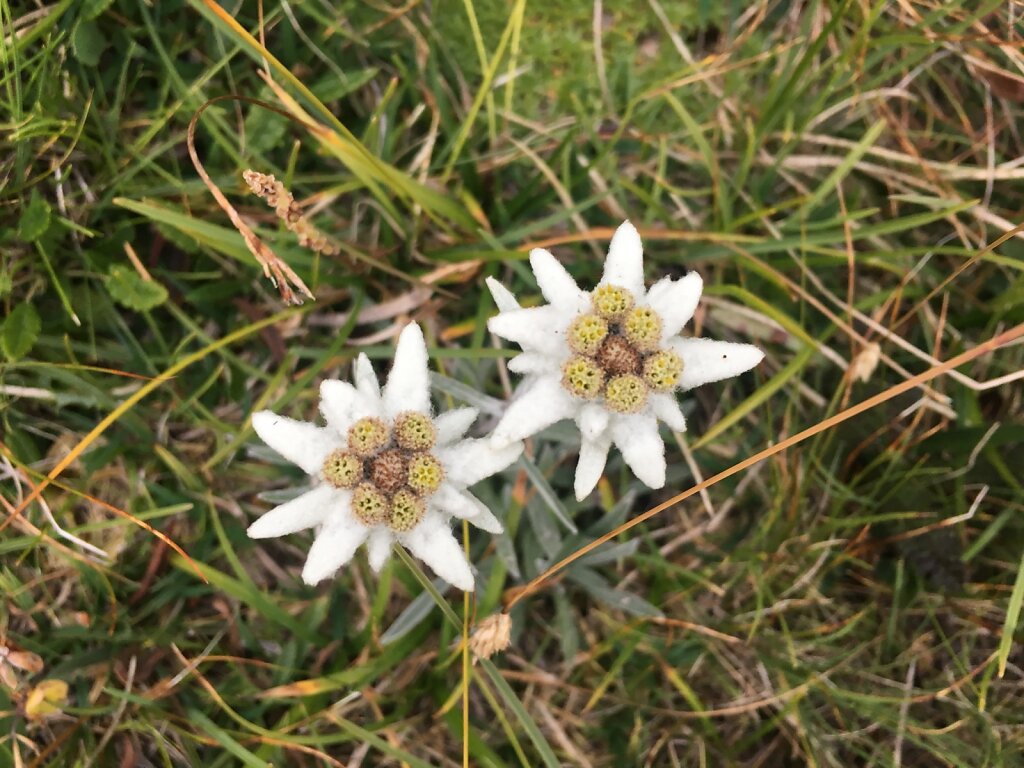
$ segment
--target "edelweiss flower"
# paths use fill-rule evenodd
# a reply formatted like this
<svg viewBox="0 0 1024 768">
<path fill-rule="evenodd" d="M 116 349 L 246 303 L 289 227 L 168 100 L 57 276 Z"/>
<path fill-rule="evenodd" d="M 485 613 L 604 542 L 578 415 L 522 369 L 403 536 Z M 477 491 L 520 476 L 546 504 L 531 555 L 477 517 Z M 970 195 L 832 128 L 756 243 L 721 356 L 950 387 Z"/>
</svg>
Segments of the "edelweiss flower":
<svg viewBox="0 0 1024 768">
<path fill-rule="evenodd" d="M 521 453 L 522 444 L 511 440 L 499 447 L 487 439 L 461 439 L 479 413 L 473 408 L 456 409 L 432 418 L 426 346 L 419 326 L 411 323 L 401 333 L 387 383 L 382 390 L 367 357 L 362 353 L 354 364 L 354 385 L 336 379 L 322 382 L 320 410 L 328 425 L 321 427 L 261 410 L 253 416 L 253 428 L 269 446 L 310 475 L 316 483 L 312 489 L 264 514 L 247 529 L 251 538 L 277 537 L 316 526 L 318 530 L 301 576 L 311 586 L 328 577 L 352 558 L 357 548 L 366 541 L 370 565 L 378 572 L 390 556 L 392 541 L 397 539 L 445 580 L 464 591 L 473 591 L 475 581 L 462 549 L 448 526 L 451 516 L 466 519 L 483 530 L 500 534 L 502 525 L 466 488 L 512 464 Z"/>
<path fill-rule="evenodd" d="M 702 279 L 693 271 L 678 281 L 666 277 L 645 290 L 641 239 L 628 220 L 614 233 L 600 284 L 591 292 L 583 291 L 561 265 L 547 250 L 535 249 L 530 254 L 531 266 L 547 305 L 523 309 L 509 291 L 490 277 L 487 282 L 500 312 L 487 324 L 494 334 L 519 344 L 524 352 L 509 362 L 510 369 L 525 376 L 513 400 L 491 437 L 497 445 L 521 440 L 562 419 L 573 418 L 581 430 L 582 444 L 575 479 L 575 494 L 580 501 L 597 485 L 613 442 L 637 477 L 651 488 L 661 488 L 665 482 L 664 445 L 658 431 L 658 419 L 677 431 L 685 430 L 685 420 L 673 393 L 737 375 L 758 365 L 764 354 L 754 346 L 677 335 L 695 312 L 702 290 Z"/>
</svg>

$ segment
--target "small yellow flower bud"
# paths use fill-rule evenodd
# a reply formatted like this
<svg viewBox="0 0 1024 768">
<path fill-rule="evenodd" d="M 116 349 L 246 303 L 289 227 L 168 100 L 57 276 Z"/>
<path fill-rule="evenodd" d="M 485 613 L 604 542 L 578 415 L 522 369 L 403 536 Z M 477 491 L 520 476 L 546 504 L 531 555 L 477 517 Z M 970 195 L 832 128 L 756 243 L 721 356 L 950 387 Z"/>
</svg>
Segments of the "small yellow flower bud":
<svg viewBox="0 0 1024 768">
<path fill-rule="evenodd" d="M 386 446 L 390 438 L 387 427 L 380 419 L 369 417 L 357 420 L 348 430 L 348 447 L 355 454 L 365 457 L 371 456 Z"/>
<path fill-rule="evenodd" d="M 625 374 L 611 378 L 605 390 L 605 398 L 606 404 L 609 409 L 619 413 L 636 413 L 645 405 L 647 398 L 647 387 L 641 377 L 631 374 Z"/>
<path fill-rule="evenodd" d="M 428 451 L 434 446 L 436 439 L 436 429 L 430 417 L 423 413 L 412 411 L 406 411 L 397 416 L 394 423 L 395 440 L 400 447 L 412 451 Z"/>
<path fill-rule="evenodd" d="M 419 453 L 412 456 L 409 461 L 407 483 L 412 490 L 422 495 L 428 495 L 438 490 L 445 477 L 444 469 L 440 462 L 429 453 Z"/>
<path fill-rule="evenodd" d="M 355 487 L 362 479 L 364 470 L 362 460 L 352 453 L 338 449 L 329 454 L 325 460 L 322 469 L 322 473 L 326 481 L 334 487 L 350 489 Z"/>
<path fill-rule="evenodd" d="M 365 525 L 372 526 L 387 522 L 390 511 L 390 505 L 385 495 L 372 484 L 368 482 L 363 482 L 355 489 L 352 499 L 352 510 L 356 517 Z"/>
<path fill-rule="evenodd" d="M 561 383 L 566 390 L 575 396 L 587 400 L 595 398 L 599 394 L 604 381 L 604 374 L 600 367 L 591 359 L 577 356 L 572 358 L 563 366 Z"/>
<path fill-rule="evenodd" d="M 608 322 L 598 315 L 586 314 L 576 318 L 569 327 L 567 333 L 567 342 L 571 350 L 578 355 L 591 356 L 595 355 L 608 333 Z"/>
<path fill-rule="evenodd" d="M 667 392 L 678 386 L 683 367 L 683 362 L 679 355 L 671 350 L 661 350 L 647 357 L 643 366 L 643 377 L 646 383 L 653 389 L 660 392 Z"/>
<path fill-rule="evenodd" d="M 656 349 L 660 341 L 662 326 L 661 318 L 651 308 L 638 307 L 630 311 L 623 321 L 623 331 L 627 339 L 641 352 L 647 352 Z"/>
<path fill-rule="evenodd" d="M 392 497 L 390 515 L 387 522 L 389 527 L 396 532 L 403 533 L 411 531 L 424 517 L 426 508 L 423 500 L 410 490 L 406 489 L 401 489 Z"/>
<path fill-rule="evenodd" d="M 634 300 L 632 294 L 624 288 L 608 284 L 596 287 L 591 295 L 591 302 L 594 309 L 601 316 L 609 320 L 615 320 L 620 318 L 633 307 Z"/>
</svg>

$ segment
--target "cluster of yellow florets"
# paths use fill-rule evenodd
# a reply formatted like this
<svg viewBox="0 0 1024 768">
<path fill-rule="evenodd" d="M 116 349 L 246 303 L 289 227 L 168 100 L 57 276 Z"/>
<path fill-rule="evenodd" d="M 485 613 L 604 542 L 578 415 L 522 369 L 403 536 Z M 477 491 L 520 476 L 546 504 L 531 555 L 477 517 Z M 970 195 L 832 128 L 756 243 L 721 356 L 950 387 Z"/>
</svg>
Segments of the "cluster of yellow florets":
<svg viewBox="0 0 1024 768">
<path fill-rule="evenodd" d="M 563 365 L 561 382 L 564 388 L 579 399 L 591 400 L 603 395 L 605 404 L 611 410 L 622 413 L 634 413 L 642 409 L 650 391 L 667 392 L 678 386 L 683 366 L 681 358 L 674 351 L 659 348 L 663 326 L 660 316 L 649 307 L 636 307 L 632 293 L 618 286 L 604 284 L 592 291 L 590 312 L 578 316 L 567 329 L 567 343 L 574 355 Z"/>
<path fill-rule="evenodd" d="M 431 419 L 425 414 L 410 411 L 398 414 L 391 429 L 381 419 L 369 417 L 358 420 L 347 431 L 347 448 L 335 450 L 327 456 L 322 467 L 322 474 L 325 480 L 334 487 L 352 490 L 352 509 L 356 517 L 367 526 L 385 524 L 397 532 L 409 532 L 423 519 L 426 509 L 426 499 L 439 488 L 444 479 L 444 466 L 430 453 L 436 442 L 436 429 Z"/>
</svg>

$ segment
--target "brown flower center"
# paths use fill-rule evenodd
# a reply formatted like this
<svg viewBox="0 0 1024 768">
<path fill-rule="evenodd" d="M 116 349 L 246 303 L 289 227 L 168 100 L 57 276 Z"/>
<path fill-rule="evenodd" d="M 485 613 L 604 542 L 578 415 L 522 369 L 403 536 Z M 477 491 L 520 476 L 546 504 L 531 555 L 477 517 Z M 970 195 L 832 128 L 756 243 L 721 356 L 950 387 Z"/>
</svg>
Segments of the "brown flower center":
<svg viewBox="0 0 1024 768">
<path fill-rule="evenodd" d="M 646 306 L 634 307 L 634 298 L 630 292 L 618 286 L 605 284 L 592 291 L 590 310 L 579 315 L 571 322 L 566 331 L 567 344 L 573 354 L 562 366 L 561 385 L 574 397 L 589 401 L 603 396 L 605 407 L 621 413 L 636 413 L 646 405 L 649 392 L 673 392 L 679 385 L 684 361 L 670 349 L 661 348 L 663 321 L 657 312 Z"/>
<path fill-rule="evenodd" d="M 389 496 L 395 493 L 406 483 L 408 474 L 407 461 L 400 450 L 386 450 L 377 455 L 370 463 L 370 477 L 374 485 L 385 494 Z"/>
<path fill-rule="evenodd" d="M 598 351 L 596 358 L 599 366 L 610 376 L 639 373 L 642 365 L 642 359 L 640 353 L 621 335 L 611 335 L 605 339 Z"/>
</svg>

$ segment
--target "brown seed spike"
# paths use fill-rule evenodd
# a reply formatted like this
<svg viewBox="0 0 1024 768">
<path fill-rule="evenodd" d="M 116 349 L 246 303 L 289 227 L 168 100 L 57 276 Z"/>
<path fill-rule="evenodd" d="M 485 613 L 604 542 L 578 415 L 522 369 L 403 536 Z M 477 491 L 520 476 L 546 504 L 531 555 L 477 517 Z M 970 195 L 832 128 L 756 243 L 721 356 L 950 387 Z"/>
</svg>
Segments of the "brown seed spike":
<svg viewBox="0 0 1024 768">
<path fill-rule="evenodd" d="M 601 368 L 610 376 L 639 373 L 641 369 L 642 359 L 640 355 L 623 336 L 609 336 L 604 342 L 598 352 L 596 359 Z"/>
</svg>

